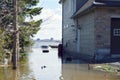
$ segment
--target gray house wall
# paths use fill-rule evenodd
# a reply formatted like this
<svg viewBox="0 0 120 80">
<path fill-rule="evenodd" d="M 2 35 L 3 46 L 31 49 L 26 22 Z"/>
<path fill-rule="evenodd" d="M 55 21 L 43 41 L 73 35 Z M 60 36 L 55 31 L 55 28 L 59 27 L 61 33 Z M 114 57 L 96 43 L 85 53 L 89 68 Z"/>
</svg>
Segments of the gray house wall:
<svg viewBox="0 0 120 80">
<path fill-rule="evenodd" d="M 73 14 L 74 13 L 74 9 L 72 8 L 76 8 L 74 6 L 75 2 L 74 4 L 73 0 L 66 0 L 62 3 L 63 7 L 63 24 L 62 29 L 63 27 L 63 34 L 62 32 L 63 36 L 62 35 L 63 39 L 63 46 L 64 50 L 68 55 L 69 52 L 73 52 L 76 51 L 76 44 L 75 40 L 76 36 L 76 30 L 74 20 L 70 18 Z"/>
<path fill-rule="evenodd" d="M 94 21 L 94 17 L 95 19 L 94 15 L 94 11 L 92 11 L 80 17 L 78 17 L 78 22 L 80 26 L 81 30 L 80 28 L 80 54 L 82 54 L 90 56 L 94 56 L 95 48 L 94 41 L 95 43 L 94 38 L 94 24 L 95 26 Z"/>
<path fill-rule="evenodd" d="M 112 7 L 113 5 L 110 7 L 105 7 L 105 4 L 104 6 L 96 4 L 96 2 L 94 5 L 94 1 L 100 1 L 98 2 L 105 1 L 120 1 L 120 0 L 85 0 L 85 1 L 81 0 L 82 1 L 74 0 L 63 0 L 62 6 L 63 8 L 63 22 L 62 26 L 63 34 L 63 48 L 65 52 L 64 54 L 71 55 L 77 57 L 81 56 L 82 55 L 86 55 L 90 57 L 88 58 L 95 58 L 95 59 L 100 57 L 101 60 L 105 55 L 110 55 L 111 37 L 110 32 L 111 28 L 111 18 L 114 18 L 119 17 L 120 19 L 120 8 L 118 7 Z M 84 5 L 82 4 L 86 1 L 86 3 Z M 81 5 L 77 4 L 80 2 L 81 2 Z M 79 11 L 78 8 L 78 7 L 80 7 Z M 80 34 L 78 32 L 79 30 Z M 87 11 L 84 11 L 85 10 Z M 74 18 L 71 18 L 72 17 Z"/>
<path fill-rule="evenodd" d="M 81 17 L 81 18 L 78 19 L 78 23 L 80 23 L 77 25 L 76 23 L 77 21 L 73 19 L 71 19 L 71 17 L 74 13 L 76 10 L 75 7 L 76 6 L 77 6 L 76 8 L 78 8 L 77 4 L 76 3 L 80 2 L 84 2 L 80 4 L 83 6 L 79 6 L 82 7 L 82 11 L 83 10 L 87 7 L 93 3 L 91 2 L 95 0 L 90 0 L 86 1 L 88 0 L 84 1 L 86 0 L 81 1 L 71 0 L 64 0 L 62 4 L 63 8 L 63 45 L 64 51 L 67 52 L 65 53 L 69 55 L 69 54 L 73 56 L 80 56 L 82 54 L 90 55 L 93 56 L 94 52 L 94 30 L 93 28 L 94 24 L 93 20 L 94 22 L 94 14 L 92 11 L 91 13 Z M 76 38 L 77 40 L 78 35 L 77 37 L 77 27 L 79 24 L 82 25 L 80 24 L 85 24 L 83 25 L 82 26 L 82 30 L 80 30 L 80 43 L 78 44 Z M 77 49 L 80 49 L 80 53 L 77 52 Z M 71 3 L 69 2 L 72 2 L 74 5 L 70 6 Z M 88 2 L 84 5 L 82 5 L 85 2 L 87 1 Z M 79 48 L 77 45 L 80 45 Z M 74 2 L 71 1 L 76 1 Z M 88 30 L 86 29 L 89 28 Z M 75 54 L 78 53 L 77 55 Z M 74 8 L 72 8 L 73 6 Z M 89 47 L 88 45 L 89 43 Z M 73 9 L 75 10 L 72 10 Z"/>
<path fill-rule="evenodd" d="M 91 57 L 94 57 L 96 55 L 101 55 L 98 57 L 102 57 L 101 58 L 107 55 L 110 55 L 111 38 L 111 31 L 110 33 L 111 27 L 111 18 L 117 18 L 119 17 L 120 19 L 120 8 L 112 7 L 97 7 L 85 14 L 80 17 L 78 17 L 78 24 L 79 24 L 81 29 L 80 32 L 80 54 L 87 55 Z"/>
</svg>

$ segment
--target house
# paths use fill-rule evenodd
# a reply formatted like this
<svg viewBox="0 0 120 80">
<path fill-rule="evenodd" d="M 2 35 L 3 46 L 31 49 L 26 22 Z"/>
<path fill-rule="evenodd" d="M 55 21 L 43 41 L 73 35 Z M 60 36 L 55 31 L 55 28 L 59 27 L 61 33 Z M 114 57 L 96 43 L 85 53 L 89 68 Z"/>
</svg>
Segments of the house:
<svg viewBox="0 0 120 80">
<path fill-rule="evenodd" d="M 107 58 L 108 56 L 114 58 L 120 58 L 120 0 L 62 0 L 58 1 L 62 4 L 62 29 L 63 45 L 64 55 L 62 56 L 71 56 L 75 58 L 82 58 L 79 56 L 84 56 L 85 58 L 98 60 L 102 60 L 103 58 Z"/>
</svg>

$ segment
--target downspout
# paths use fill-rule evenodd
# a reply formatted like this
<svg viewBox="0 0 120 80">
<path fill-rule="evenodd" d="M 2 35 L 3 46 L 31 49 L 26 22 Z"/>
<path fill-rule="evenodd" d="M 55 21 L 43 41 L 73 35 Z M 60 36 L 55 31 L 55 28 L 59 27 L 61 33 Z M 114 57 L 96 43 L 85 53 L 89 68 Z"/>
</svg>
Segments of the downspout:
<svg viewBox="0 0 120 80">
<path fill-rule="evenodd" d="M 76 26 L 77 31 L 76 29 L 76 34 L 77 46 L 77 53 L 80 53 L 80 32 L 79 25 L 80 27 L 78 20 L 78 18 L 76 18 L 76 22 L 77 28 Z"/>
</svg>

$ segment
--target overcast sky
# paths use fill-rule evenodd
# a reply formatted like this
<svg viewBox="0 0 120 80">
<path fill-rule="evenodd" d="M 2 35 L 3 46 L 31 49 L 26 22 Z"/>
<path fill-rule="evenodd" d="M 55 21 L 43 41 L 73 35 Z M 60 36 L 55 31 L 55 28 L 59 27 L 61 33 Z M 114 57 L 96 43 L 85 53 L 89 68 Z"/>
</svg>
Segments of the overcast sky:
<svg viewBox="0 0 120 80">
<path fill-rule="evenodd" d="M 42 23 L 40 31 L 35 35 L 34 39 L 40 38 L 41 39 L 48 39 L 53 38 L 59 40 L 61 40 L 61 36 L 62 32 L 61 28 L 62 24 L 62 13 L 61 6 L 58 2 L 60 1 L 58 0 L 40 0 L 40 3 L 37 5 L 43 7 L 42 13 L 39 15 L 33 18 L 36 20 L 41 18 L 42 20 L 43 18 L 43 23 Z"/>
</svg>

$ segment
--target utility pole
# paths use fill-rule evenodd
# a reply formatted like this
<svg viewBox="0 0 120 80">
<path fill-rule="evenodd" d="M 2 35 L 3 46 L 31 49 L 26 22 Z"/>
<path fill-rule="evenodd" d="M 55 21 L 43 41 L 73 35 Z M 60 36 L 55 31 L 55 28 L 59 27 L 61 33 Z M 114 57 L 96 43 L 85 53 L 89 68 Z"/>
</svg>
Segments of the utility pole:
<svg viewBox="0 0 120 80">
<path fill-rule="evenodd" d="M 13 24 L 14 28 L 14 46 L 12 59 L 13 61 L 13 69 L 16 69 L 17 68 L 17 64 L 19 56 L 19 37 L 18 24 L 18 11 L 17 4 L 17 0 L 13 0 L 14 10 L 14 16 L 13 14 L 14 18 L 14 26 Z"/>
</svg>

